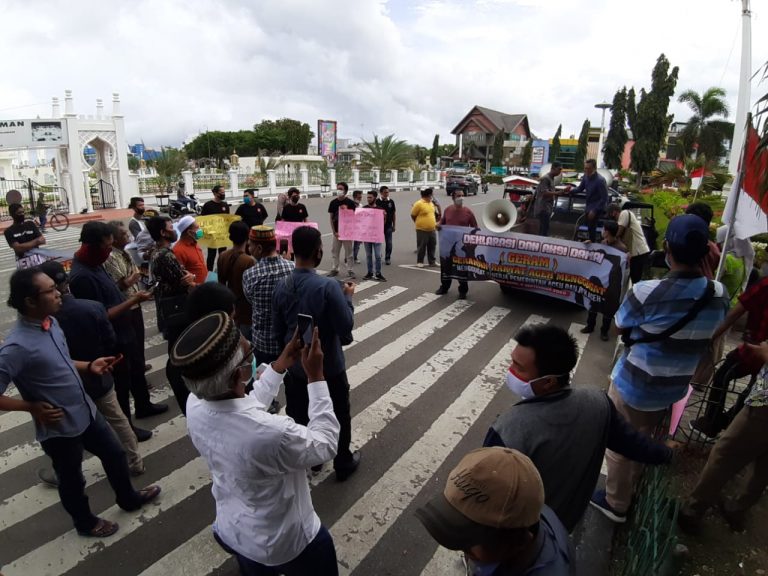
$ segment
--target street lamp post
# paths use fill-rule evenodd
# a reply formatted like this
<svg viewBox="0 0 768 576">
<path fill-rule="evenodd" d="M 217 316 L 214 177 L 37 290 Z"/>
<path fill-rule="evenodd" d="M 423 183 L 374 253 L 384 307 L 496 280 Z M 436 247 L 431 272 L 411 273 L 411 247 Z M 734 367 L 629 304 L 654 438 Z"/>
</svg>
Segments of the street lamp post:
<svg viewBox="0 0 768 576">
<path fill-rule="evenodd" d="M 599 168 L 605 168 L 604 161 L 603 147 L 604 141 L 604 131 L 605 111 L 611 107 L 611 104 L 606 102 L 602 102 L 595 105 L 595 108 L 601 109 L 602 113 L 601 121 L 601 125 L 598 143 L 598 158 L 597 162 Z"/>
</svg>

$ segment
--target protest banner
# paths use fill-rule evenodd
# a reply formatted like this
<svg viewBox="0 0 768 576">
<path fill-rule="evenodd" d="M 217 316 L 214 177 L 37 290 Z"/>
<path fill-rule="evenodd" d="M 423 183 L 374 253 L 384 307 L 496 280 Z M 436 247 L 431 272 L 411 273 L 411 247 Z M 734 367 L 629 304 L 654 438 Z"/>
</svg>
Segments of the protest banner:
<svg viewBox="0 0 768 576">
<path fill-rule="evenodd" d="M 206 248 L 228 248 L 232 247 L 232 243 L 229 239 L 229 227 L 232 222 L 241 220 L 240 216 L 229 214 L 214 214 L 216 215 L 199 216 L 195 217 L 195 221 L 204 233 L 203 238 L 198 241 L 199 246 Z"/>
<path fill-rule="evenodd" d="M 360 208 L 356 210 L 339 210 L 339 240 L 351 240 L 363 242 L 380 243 L 384 243 L 384 225 L 385 211 L 381 209 L 364 208 Z"/>
<path fill-rule="evenodd" d="M 280 251 L 280 241 L 287 239 L 288 243 L 288 252 L 293 254 L 292 245 L 292 235 L 294 230 L 303 226 L 307 226 L 315 229 L 319 229 L 317 222 L 295 222 L 277 221 L 275 224 L 275 233 L 278 252 Z"/>
<path fill-rule="evenodd" d="M 575 303 L 589 310 L 613 315 L 619 307 L 627 276 L 627 257 L 625 253 L 601 244 L 588 244 L 555 238 L 513 233 L 496 234 L 466 227 L 442 226 L 439 238 L 441 273 L 446 277 L 470 281 L 493 280 L 510 287 L 542 294 Z"/>
<path fill-rule="evenodd" d="M 67 273 L 70 271 L 74 256 L 72 252 L 68 252 L 46 249 L 36 248 L 26 252 L 24 257 L 17 260 L 16 265 L 17 269 L 23 269 L 38 266 L 44 262 L 50 260 L 54 260 L 60 262 Z"/>
</svg>

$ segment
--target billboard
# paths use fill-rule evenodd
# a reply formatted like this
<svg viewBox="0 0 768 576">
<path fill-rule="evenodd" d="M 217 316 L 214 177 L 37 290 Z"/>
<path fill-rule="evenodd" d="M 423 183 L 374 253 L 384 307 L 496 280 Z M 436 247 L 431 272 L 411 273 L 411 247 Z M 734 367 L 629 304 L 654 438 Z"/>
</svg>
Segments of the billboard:
<svg viewBox="0 0 768 576">
<path fill-rule="evenodd" d="M 318 120 L 318 154 L 327 160 L 332 162 L 336 160 L 337 144 L 337 122 L 329 120 Z"/>
<path fill-rule="evenodd" d="M 549 161 L 549 142 L 546 140 L 534 140 L 532 143 L 532 152 L 530 170 L 530 174 L 539 174 L 541 167 Z"/>
<path fill-rule="evenodd" d="M 41 119 L 0 120 L 0 149 L 51 148 L 66 145 L 68 141 L 66 126 L 66 121 L 61 119 Z"/>
</svg>

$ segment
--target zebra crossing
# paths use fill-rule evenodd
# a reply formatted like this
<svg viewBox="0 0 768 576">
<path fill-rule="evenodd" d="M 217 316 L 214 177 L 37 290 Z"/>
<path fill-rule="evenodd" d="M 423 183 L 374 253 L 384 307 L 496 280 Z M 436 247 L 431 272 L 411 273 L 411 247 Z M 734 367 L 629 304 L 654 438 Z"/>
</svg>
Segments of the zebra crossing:
<svg viewBox="0 0 768 576">
<path fill-rule="evenodd" d="M 342 485 L 334 481 L 330 464 L 311 479 L 314 506 L 334 537 L 341 574 L 462 574 L 461 560 L 456 553 L 439 549 L 413 517 L 412 510 L 442 488 L 446 473 L 463 453 L 478 446 L 496 415 L 517 399 L 503 386 L 503 375 L 508 365 L 515 332 L 524 324 L 554 322 L 554 318 L 506 303 L 448 299 L 400 285 L 363 281 L 356 290 L 354 342 L 345 349 L 351 392 L 353 449 L 360 449 L 364 458 L 359 472 Z M 142 427 L 153 429 L 153 438 L 138 445 L 148 472 L 134 481 L 137 488 L 157 482 L 164 489 L 159 499 L 137 513 L 126 513 L 117 508 L 99 461 L 94 457 L 84 458 L 83 474 L 94 513 L 120 523 L 120 530 L 109 539 L 91 540 L 77 536 L 55 490 L 38 483 L 35 471 L 49 463 L 34 439 L 34 429 L 26 413 L 0 414 L 0 565 L 5 576 L 77 576 L 108 572 L 112 576 L 197 576 L 237 574 L 236 564 L 213 540 L 210 527 L 215 515 L 209 471 L 186 435 L 186 424 L 163 377 L 167 351 L 155 325 L 154 306 L 145 306 L 147 360 L 153 367 L 148 374 L 154 402 L 169 401 L 169 412 L 140 422 Z M 583 351 L 590 343 L 579 331 L 583 323 L 565 323 Z M 9 320 L 5 319 L 0 332 L 6 332 Z"/>
</svg>

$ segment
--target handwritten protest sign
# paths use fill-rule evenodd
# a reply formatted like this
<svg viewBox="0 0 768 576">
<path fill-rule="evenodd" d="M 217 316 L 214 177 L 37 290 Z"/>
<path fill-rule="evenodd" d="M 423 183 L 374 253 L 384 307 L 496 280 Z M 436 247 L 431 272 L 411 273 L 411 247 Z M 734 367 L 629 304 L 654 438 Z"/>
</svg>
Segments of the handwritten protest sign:
<svg viewBox="0 0 768 576">
<path fill-rule="evenodd" d="M 342 240 L 352 240 L 364 242 L 380 243 L 384 243 L 384 223 L 385 211 L 380 209 L 361 208 L 354 211 L 350 210 L 339 210 L 339 238 Z"/>
<path fill-rule="evenodd" d="M 567 240 L 513 233 L 495 234 L 477 229 L 453 226 L 442 226 L 439 242 L 442 275 L 463 280 L 493 280 L 510 287 L 539 293 L 575 303 L 589 310 L 613 315 L 619 307 L 627 276 L 627 257 L 625 253 L 601 244 L 585 244 Z"/>
<path fill-rule="evenodd" d="M 294 230 L 303 226 L 307 226 L 315 229 L 319 229 L 317 222 L 295 222 L 277 221 L 275 225 L 275 232 L 277 247 L 279 252 L 280 241 L 286 239 L 288 242 L 288 252 L 292 254 L 292 242 L 291 238 Z"/>
<path fill-rule="evenodd" d="M 204 233 L 204 237 L 197 242 L 200 246 L 210 248 L 227 248 L 232 247 L 232 243 L 229 239 L 229 227 L 232 222 L 241 220 L 240 216 L 228 214 L 214 214 L 216 215 L 198 216 L 194 219 Z"/>
</svg>

